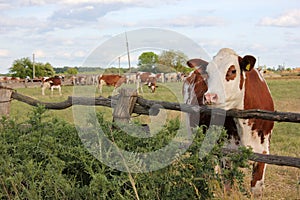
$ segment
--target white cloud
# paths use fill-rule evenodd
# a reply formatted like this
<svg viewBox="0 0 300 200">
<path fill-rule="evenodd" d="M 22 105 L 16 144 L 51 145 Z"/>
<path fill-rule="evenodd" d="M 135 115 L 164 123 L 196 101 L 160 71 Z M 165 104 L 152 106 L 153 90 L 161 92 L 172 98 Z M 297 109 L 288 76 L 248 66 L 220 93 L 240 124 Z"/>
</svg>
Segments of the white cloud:
<svg viewBox="0 0 300 200">
<path fill-rule="evenodd" d="M 222 25 L 225 23 L 224 20 L 216 17 L 204 16 L 206 17 L 196 16 L 180 16 L 169 21 L 169 24 L 175 26 L 190 26 L 194 27 L 203 26 L 213 26 Z"/>
<path fill-rule="evenodd" d="M 79 50 L 74 52 L 73 51 L 72 55 L 78 58 L 83 58 L 88 55 L 87 54 L 87 53 L 81 50 Z"/>
<path fill-rule="evenodd" d="M 11 0 L 11 3 L 0 3 L 0 8 L 2 6 L 1 5 L 6 6 L 10 4 L 22 6 L 38 6 L 50 4 L 57 4 L 69 6 L 75 5 L 90 4 L 96 4 L 100 5 L 109 4 L 128 4 L 140 6 L 149 6 L 153 7 L 154 6 L 160 6 L 164 4 L 174 4 L 174 3 L 182 1 L 183 0 L 166 0 L 162 2 L 163 1 L 157 0 L 148 1 L 140 0 L 59 0 L 61 1 L 53 0 Z"/>
<path fill-rule="evenodd" d="M 44 51 L 42 50 L 35 50 L 34 53 L 36 57 L 42 58 L 46 57 L 46 55 Z"/>
<path fill-rule="evenodd" d="M 300 27 L 300 9 L 294 9 L 296 10 L 291 10 L 279 16 L 274 18 L 268 17 L 263 18 L 259 23 L 259 25 L 266 26 L 286 27 Z"/>
<path fill-rule="evenodd" d="M 217 26 L 224 25 L 226 22 L 222 19 L 217 17 L 203 16 L 205 17 L 200 16 L 188 15 L 183 15 L 185 16 L 181 16 L 170 18 L 158 19 L 147 20 L 135 22 L 132 21 L 128 22 L 122 22 L 122 25 L 128 27 L 141 26 L 162 27 L 198 27 Z"/>
<path fill-rule="evenodd" d="M 0 57 L 5 57 L 9 56 L 9 51 L 5 49 L 0 49 Z"/>
</svg>

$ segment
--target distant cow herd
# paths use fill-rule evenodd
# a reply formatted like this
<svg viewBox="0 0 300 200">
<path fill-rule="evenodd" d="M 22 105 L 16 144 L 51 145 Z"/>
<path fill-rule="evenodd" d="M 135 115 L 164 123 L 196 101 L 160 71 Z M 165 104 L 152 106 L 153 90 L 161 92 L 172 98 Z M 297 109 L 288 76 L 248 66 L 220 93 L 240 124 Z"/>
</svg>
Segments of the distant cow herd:
<svg viewBox="0 0 300 200">
<path fill-rule="evenodd" d="M 119 87 L 123 84 L 136 84 L 136 88 L 139 92 L 143 93 L 143 85 L 147 85 L 151 93 L 154 93 L 157 87 L 158 82 L 162 83 L 169 82 L 180 82 L 184 80 L 185 76 L 183 73 L 178 73 L 174 72 L 170 73 L 160 73 L 156 74 L 149 72 L 137 72 L 135 73 L 126 73 L 123 75 L 108 74 L 90 75 L 74 75 L 65 79 L 65 76 L 44 77 L 40 77 L 33 79 L 28 78 L 23 79 L 16 77 L 0 77 L 0 85 L 12 84 L 19 83 L 25 83 L 23 84 L 34 82 L 41 82 L 42 95 L 45 95 L 45 91 L 48 87 L 51 91 L 51 95 L 53 95 L 53 90 L 57 89 L 60 95 L 62 95 L 61 85 L 97 85 L 98 90 L 102 95 L 102 90 L 103 86 L 113 86 L 115 89 Z"/>
</svg>

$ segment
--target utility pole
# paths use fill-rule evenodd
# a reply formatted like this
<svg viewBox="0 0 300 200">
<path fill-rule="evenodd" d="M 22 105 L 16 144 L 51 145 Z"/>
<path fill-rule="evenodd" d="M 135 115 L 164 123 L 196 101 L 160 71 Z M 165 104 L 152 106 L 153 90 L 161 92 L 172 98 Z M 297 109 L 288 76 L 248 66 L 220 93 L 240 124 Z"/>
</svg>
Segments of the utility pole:
<svg viewBox="0 0 300 200">
<path fill-rule="evenodd" d="M 127 52 L 128 58 L 129 70 L 129 74 L 131 71 L 131 66 L 130 59 L 129 48 L 127 36 L 127 32 L 125 32 L 126 42 Z"/>
<path fill-rule="evenodd" d="M 118 57 L 118 64 L 119 76 L 120 74 L 120 57 Z"/>
<path fill-rule="evenodd" d="M 33 80 L 35 77 L 35 54 L 33 52 Z"/>
</svg>

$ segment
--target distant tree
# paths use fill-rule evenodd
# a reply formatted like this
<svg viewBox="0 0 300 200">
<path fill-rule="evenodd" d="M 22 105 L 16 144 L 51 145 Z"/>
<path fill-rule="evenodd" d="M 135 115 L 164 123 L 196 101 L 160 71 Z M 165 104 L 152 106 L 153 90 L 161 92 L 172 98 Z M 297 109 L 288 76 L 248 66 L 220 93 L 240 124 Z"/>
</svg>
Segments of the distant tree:
<svg viewBox="0 0 300 200">
<path fill-rule="evenodd" d="M 164 65 L 173 69 L 176 71 L 178 71 L 183 72 L 187 62 L 188 58 L 183 52 L 171 50 L 169 51 L 164 51 L 159 55 L 158 62 L 159 64 Z"/>
<path fill-rule="evenodd" d="M 56 74 L 62 74 L 67 72 L 68 68 L 71 68 L 67 66 L 63 66 L 65 67 L 60 68 L 62 67 L 53 68 Z"/>
<path fill-rule="evenodd" d="M 44 63 L 36 63 L 35 66 L 35 76 L 38 77 L 43 77 L 45 76 L 50 77 L 54 75 L 55 73 L 55 72 L 52 65 L 51 64 L 47 62 L 48 63 L 42 64 Z"/>
<path fill-rule="evenodd" d="M 156 64 L 155 69 L 154 67 L 154 72 L 157 73 L 165 73 L 176 72 L 176 70 L 172 68 L 171 68 L 168 66 L 160 64 Z"/>
<path fill-rule="evenodd" d="M 157 63 L 158 59 L 158 55 L 153 52 L 144 52 L 139 56 L 138 61 L 138 66 L 146 65 L 150 66 L 149 65 L 153 66 Z"/>
<path fill-rule="evenodd" d="M 152 64 L 142 64 L 144 65 L 140 65 L 138 68 L 138 71 L 147 72 L 153 72 L 154 69 Z"/>
<path fill-rule="evenodd" d="M 77 68 L 75 68 L 69 67 L 66 71 L 66 73 L 72 75 L 76 75 L 78 72 Z"/>
<path fill-rule="evenodd" d="M 27 57 L 28 58 L 24 58 L 18 59 L 14 61 L 12 66 L 9 70 L 12 75 L 12 76 L 17 77 L 24 78 L 28 76 L 32 78 L 33 76 L 33 62 Z M 36 77 L 45 76 L 51 76 L 55 74 L 55 73 L 51 64 L 49 63 L 44 64 L 42 63 L 35 63 L 35 75 Z"/>
<path fill-rule="evenodd" d="M 22 58 L 14 61 L 12 66 L 9 70 L 13 77 L 17 77 L 24 78 L 27 76 L 28 76 L 32 77 L 32 73 L 33 65 L 30 59 L 28 57 L 26 58 Z"/>
</svg>

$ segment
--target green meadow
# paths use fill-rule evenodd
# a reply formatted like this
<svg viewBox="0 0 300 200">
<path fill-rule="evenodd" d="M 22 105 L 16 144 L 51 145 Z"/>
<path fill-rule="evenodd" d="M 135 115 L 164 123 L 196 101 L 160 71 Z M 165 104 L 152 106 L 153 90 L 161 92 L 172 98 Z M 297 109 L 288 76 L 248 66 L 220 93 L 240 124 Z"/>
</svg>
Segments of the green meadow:
<svg viewBox="0 0 300 200">
<path fill-rule="evenodd" d="M 272 165 L 268 165 L 266 173 L 265 184 L 266 187 L 263 199 L 300 199 L 300 170 L 292 167 L 285 167 Z M 268 84 L 275 102 L 275 108 L 277 111 L 290 112 L 296 112 L 300 113 L 300 79 L 267 79 Z M 271 140 L 270 150 L 271 154 L 300 157 L 300 124 L 292 123 L 280 123 L 276 122 Z M 159 84 L 155 93 L 151 93 L 146 86 L 143 88 L 144 93 L 140 95 L 147 99 L 175 102 L 182 102 L 182 94 L 181 96 L 182 83 L 168 83 L 164 84 Z M 50 91 L 46 91 L 46 96 L 41 96 L 41 88 L 17 88 L 16 92 L 26 95 L 44 102 L 60 102 L 66 100 L 70 96 L 83 94 L 77 92 L 72 86 L 63 86 L 62 91 L 63 95 L 59 96 L 57 90 L 52 97 Z M 32 107 L 24 103 L 13 100 L 11 106 L 10 118 L 18 122 L 25 122 L 28 118 L 28 113 L 32 111 Z M 62 110 L 50 110 L 46 113 L 49 118 L 60 118 L 71 124 L 74 123 L 73 116 L 73 108 L 72 107 Z M 80 86 L 82 91 L 88 95 L 95 96 L 101 96 L 95 86 Z M 103 113 L 105 120 L 112 120 L 112 112 L 111 108 L 103 107 L 98 107 L 94 110 Z M 133 120 L 143 123 L 151 123 L 151 118 L 147 116 L 137 116 L 133 113 Z M 104 86 L 102 96 L 107 97 L 116 93 L 113 88 Z M 181 114 L 175 111 L 169 111 L 165 113 L 167 119 L 174 119 Z M 245 171 L 246 175 L 245 186 L 249 190 L 250 170 L 246 169 Z"/>
</svg>

